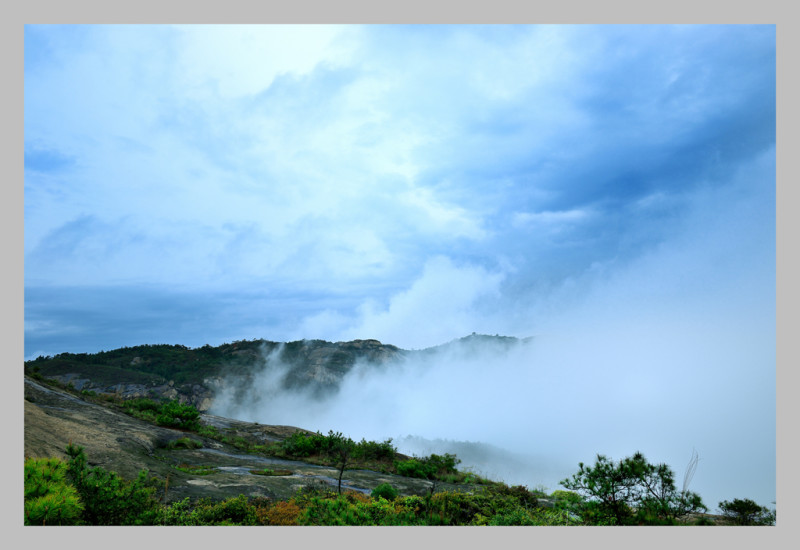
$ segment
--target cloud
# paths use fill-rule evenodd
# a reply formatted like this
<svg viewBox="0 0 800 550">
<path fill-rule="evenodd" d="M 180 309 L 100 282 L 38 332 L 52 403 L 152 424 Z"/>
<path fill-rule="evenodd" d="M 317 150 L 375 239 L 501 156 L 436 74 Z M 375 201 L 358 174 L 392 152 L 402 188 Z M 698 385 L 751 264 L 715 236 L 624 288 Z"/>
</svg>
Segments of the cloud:
<svg viewBox="0 0 800 550">
<path fill-rule="evenodd" d="M 321 64 L 336 64 L 341 55 L 347 58 L 346 35 L 352 31 L 348 26 L 332 25 L 238 25 L 234 26 L 218 25 L 181 25 L 173 27 L 177 32 L 182 85 L 191 95 L 202 91 L 214 97 L 238 97 L 256 94 L 270 87 L 276 77 L 290 73 L 297 75 L 308 74 Z"/>
<path fill-rule="evenodd" d="M 484 328 L 484 324 L 479 321 L 481 306 L 496 297 L 505 274 L 499 271 L 490 271 L 480 266 L 455 264 L 451 259 L 440 255 L 427 261 L 421 275 L 408 288 L 392 296 L 385 305 L 372 300 L 367 300 L 359 306 L 355 315 L 351 317 L 330 311 L 324 311 L 306 320 L 298 332 L 306 337 L 331 339 L 335 341 L 363 338 L 372 338 L 403 347 L 418 349 L 435 345 Z"/>
</svg>

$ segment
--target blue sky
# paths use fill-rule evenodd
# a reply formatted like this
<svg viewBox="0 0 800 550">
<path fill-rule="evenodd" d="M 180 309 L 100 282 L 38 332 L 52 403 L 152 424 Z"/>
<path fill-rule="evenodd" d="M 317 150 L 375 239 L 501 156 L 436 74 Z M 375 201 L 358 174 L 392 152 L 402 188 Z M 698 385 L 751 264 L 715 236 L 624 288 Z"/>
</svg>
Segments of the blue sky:
<svg viewBox="0 0 800 550">
<path fill-rule="evenodd" d="M 206 26 L 25 26 L 25 355 L 90 352 L 146 343 L 179 343 L 192 347 L 255 338 L 274 340 L 374 338 L 406 348 L 424 348 L 475 332 L 537 337 L 548 359 L 580 379 L 579 365 L 593 362 L 626 376 L 632 394 L 705 396 L 704 420 L 713 423 L 726 403 L 751 402 L 769 454 L 774 498 L 776 28 L 772 26 Z"/>
</svg>

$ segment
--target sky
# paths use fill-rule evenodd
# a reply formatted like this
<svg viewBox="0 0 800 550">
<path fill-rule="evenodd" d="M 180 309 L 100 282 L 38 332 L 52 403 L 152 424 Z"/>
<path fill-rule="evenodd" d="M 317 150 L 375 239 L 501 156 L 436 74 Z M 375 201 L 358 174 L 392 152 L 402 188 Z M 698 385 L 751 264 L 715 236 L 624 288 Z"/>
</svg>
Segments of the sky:
<svg viewBox="0 0 800 550">
<path fill-rule="evenodd" d="M 695 447 L 701 458 L 694 484 L 721 498 L 748 497 L 768 506 L 775 498 L 775 355 L 776 35 L 774 26 L 629 25 L 519 26 L 154 25 L 72 26 L 26 25 L 24 73 L 24 177 L 25 356 L 98 351 L 142 344 L 216 345 L 242 339 L 343 341 L 369 337 L 407 349 L 423 349 L 475 332 L 535 338 L 524 354 L 491 362 L 444 363 L 431 380 L 457 380 L 446 406 L 481 387 L 489 413 L 482 429 L 457 429 L 479 421 L 430 423 L 431 414 L 420 414 L 390 428 L 415 435 L 485 441 L 509 447 L 523 425 L 530 440 L 554 441 L 557 417 L 585 441 L 585 449 L 566 445 L 569 457 L 591 462 L 595 451 L 622 458 L 638 450 L 681 471 Z M 398 403 L 433 403 L 430 389 L 409 390 L 406 384 L 397 394 Z M 372 386 L 353 378 L 348 396 Z M 348 426 L 342 404 L 327 412 Z M 509 432 L 495 428 L 505 418 Z"/>
</svg>

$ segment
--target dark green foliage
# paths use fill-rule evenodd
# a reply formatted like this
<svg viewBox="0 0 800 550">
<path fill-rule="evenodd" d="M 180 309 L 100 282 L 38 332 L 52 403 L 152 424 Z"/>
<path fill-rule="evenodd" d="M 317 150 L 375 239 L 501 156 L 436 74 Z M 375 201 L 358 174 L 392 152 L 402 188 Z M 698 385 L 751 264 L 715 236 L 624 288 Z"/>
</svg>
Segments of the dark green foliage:
<svg viewBox="0 0 800 550">
<path fill-rule="evenodd" d="M 131 409 L 140 412 L 151 412 L 156 415 L 160 413 L 162 408 L 162 403 L 146 398 L 136 398 L 125 401 L 124 405 L 126 409 Z"/>
<path fill-rule="evenodd" d="M 163 525 L 178 526 L 209 525 L 257 525 L 257 509 L 243 494 L 220 502 L 215 502 L 209 499 L 201 499 L 192 507 L 188 498 L 173 503 L 169 506 L 164 508 L 160 516 L 159 523 Z"/>
<path fill-rule="evenodd" d="M 281 442 L 280 447 L 285 454 L 292 457 L 308 457 L 314 455 L 324 454 L 327 450 L 328 444 L 327 438 L 319 433 L 307 435 L 299 431 L 292 434 L 292 435 Z"/>
<path fill-rule="evenodd" d="M 356 444 L 354 452 L 354 458 L 361 460 L 385 461 L 390 462 L 396 457 L 397 450 L 392 444 L 392 438 L 388 439 L 382 442 L 368 441 L 362 438 L 360 442 Z"/>
<path fill-rule="evenodd" d="M 492 489 L 497 495 L 512 497 L 525 509 L 533 509 L 538 507 L 539 503 L 536 494 L 527 489 L 527 487 L 519 485 L 510 487 L 506 485 L 498 485 Z"/>
<path fill-rule="evenodd" d="M 227 499 L 221 502 L 216 503 L 209 500 L 201 500 L 194 511 L 199 524 L 206 525 L 257 525 L 255 507 L 250 503 L 245 495 L 238 495 L 240 496 Z"/>
<path fill-rule="evenodd" d="M 398 474 L 402 476 L 433 480 L 442 479 L 446 476 L 458 473 L 455 467 L 461 462 L 455 455 L 447 453 L 443 455 L 432 454 L 427 457 L 415 457 L 405 461 L 396 461 L 395 467 Z"/>
<path fill-rule="evenodd" d="M 508 512 L 496 514 L 488 523 L 488 525 L 495 526 L 533 525 L 537 525 L 537 523 L 532 516 L 523 509 L 518 508 Z"/>
<path fill-rule="evenodd" d="M 226 373 L 243 373 L 251 369 L 263 346 L 272 349 L 278 344 L 261 340 L 239 341 L 214 347 L 208 345 L 194 349 L 179 345 L 146 345 L 122 348 L 93 354 L 79 353 L 64 353 L 51 357 L 39 357 L 33 361 L 24 362 L 26 373 L 33 376 L 34 370 L 45 377 L 79 372 L 91 378 L 93 382 L 103 386 L 121 383 L 162 384 L 172 380 L 177 384 L 197 381 L 203 378 L 219 374 L 224 367 Z"/>
<path fill-rule="evenodd" d="M 193 431 L 197 431 L 201 429 L 199 421 L 200 412 L 192 404 L 183 404 L 176 400 L 162 401 L 162 402 L 144 398 L 125 400 L 122 404 L 123 410 L 127 413 L 140 419 L 155 423 L 162 426 Z"/>
<path fill-rule="evenodd" d="M 706 510 L 698 494 L 687 491 L 677 491 L 674 482 L 674 474 L 666 464 L 651 465 L 641 453 L 637 452 L 631 457 L 626 458 L 615 464 L 603 455 L 598 455 L 594 468 L 579 462 L 579 471 L 570 478 L 560 482 L 565 488 L 576 491 L 585 498 L 574 510 L 586 523 L 608 525 L 651 524 L 672 524 L 691 513 Z"/>
<path fill-rule="evenodd" d="M 156 417 L 156 423 L 163 426 L 188 430 L 196 430 L 200 427 L 199 420 L 199 412 L 192 404 L 183 404 L 174 400 L 168 402 L 161 406 L 159 413 Z"/>
<path fill-rule="evenodd" d="M 73 486 L 67 483 L 66 477 L 67 465 L 58 458 L 30 459 L 25 460 L 24 475 L 25 525 L 75 525 L 80 523 L 81 514 L 84 508 L 77 491 Z"/>
<path fill-rule="evenodd" d="M 433 474 L 433 470 L 427 465 L 422 462 L 419 459 L 413 458 L 408 460 L 396 462 L 395 466 L 398 475 L 409 477 L 425 479 L 430 479 Z"/>
<path fill-rule="evenodd" d="M 155 523 L 159 506 L 152 480 L 148 480 L 145 471 L 141 471 L 136 480 L 129 482 L 121 478 L 114 472 L 110 472 L 100 467 L 89 467 L 82 447 L 69 444 L 65 450 L 70 458 L 67 469 L 67 478 L 76 489 L 85 507 L 82 516 L 83 521 L 90 525 L 149 525 Z"/>
<path fill-rule="evenodd" d="M 734 525 L 749 525 L 754 526 L 775 525 L 776 519 L 776 512 L 760 505 L 749 499 L 737 499 L 730 501 L 723 501 L 719 503 L 719 507 L 726 520 Z"/>
<path fill-rule="evenodd" d="M 296 501 L 303 508 L 297 522 L 302 525 L 558 525 L 577 523 L 561 511 L 546 511 L 534 508 L 529 510 L 520 502 L 521 491 L 498 491 L 493 488 L 488 488 L 476 493 L 455 492 L 443 492 L 423 497 L 415 496 L 398 496 L 391 500 L 375 495 L 371 498 L 352 492 L 341 495 L 317 495 Z"/>
<path fill-rule="evenodd" d="M 278 469 L 276 470 L 268 468 L 265 468 L 260 470 L 250 470 L 250 473 L 255 475 L 272 476 L 288 476 L 293 474 L 293 472 L 289 470 L 285 469 Z"/>
<path fill-rule="evenodd" d="M 390 483 L 384 483 L 379 485 L 372 491 L 371 495 L 373 499 L 383 498 L 389 501 L 393 500 L 398 496 L 398 492 Z"/>
</svg>

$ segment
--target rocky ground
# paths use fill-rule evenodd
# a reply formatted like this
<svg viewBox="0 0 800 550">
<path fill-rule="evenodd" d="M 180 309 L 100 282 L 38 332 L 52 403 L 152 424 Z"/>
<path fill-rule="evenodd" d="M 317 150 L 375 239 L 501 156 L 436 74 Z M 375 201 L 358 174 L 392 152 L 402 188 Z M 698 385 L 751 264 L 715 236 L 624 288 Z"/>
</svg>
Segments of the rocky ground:
<svg viewBox="0 0 800 550">
<path fill-rule="evenodd" d="M 253 454 L 245 454 L 231 446 L 182 431 L 156 426 L 25 376 L 24 452 L 26 457 L 45 457 L 54 456 L 66 459 L 65 447 L 70 443 L 85 447 L 89 464 L 117 472 L 127 479 L 133 479 L 142 468 L 162 480 L 169 479 L 167 497 L 170 502 L 186 497 L 223 499 L 241 494 L 279 499 L 289 498 L 298 490 L 310 485 L 336 487 L 338 476 L 337 469 L 297 461 L 279 460 Z M 382 483 L 390 483 L 402 494 L 425 494 L 432 488 L 428 481 L 363 470 L 345 470 L 342 487 L 367 493 Z M 262 442 L 280 440 L 300 429 L 289 426 L 270 426 L 203 414 L 201 420 L 233 434 L 254 438 Z M 167 449 L 168 443 L 187 436 L 202 442 L 203 447 L 198 449 Z M 187 473 L 178 469 L 180 465 L 213 467 L 213 472 L 205 475 Z M 249 470 L 288 469 L 292 475 L 282 476 L 253 475 Z M 469 487 L 437 483 L 436 491 Z"/>
</svg>

